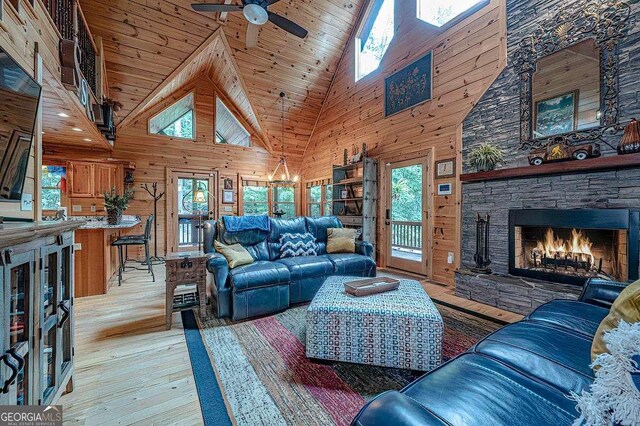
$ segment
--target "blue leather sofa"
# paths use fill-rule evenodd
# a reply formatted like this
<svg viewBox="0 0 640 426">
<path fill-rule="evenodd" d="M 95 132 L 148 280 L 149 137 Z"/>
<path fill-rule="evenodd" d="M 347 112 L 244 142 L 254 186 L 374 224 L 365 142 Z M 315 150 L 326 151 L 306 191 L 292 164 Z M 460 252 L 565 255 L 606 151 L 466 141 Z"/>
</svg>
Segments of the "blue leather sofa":
<svg viewBox="0 0 640 426">
<path fill-rule="evenodd" d="M 208 260 L 207 269 L 213 276 L 211 294 L 216 305 L 218 317 L 231 317 L 234 321 L 275 313 L 286 309 L 292 304 L 310 301 L 315 295 L 326 278 L 333 275 L 342 275 L 364 277 L 375 276 L 376 270 L 372 245 L 362 241 L 356 241 L 356 253 L 326 254 L 327 229 L 342 227 L 342 223 L 335 217 L 299 217 L 291 219 L 270 219 L 270 232 L 253 230 L 235 232 L 228 232 L 225 228 L 223 220 L 204 222 L 204 252 L 215 254 Z M 318 256 L 280 258 L 280 236 L 286 233 L 305 233 L 310 232 L 315 238 L 318 248 Z M 249 251 L 255 261 L 251 264 L 229 269 L 226 259 L 214 250 L 214 239 L 228 245 L 239 243 Z"/>
<path fill-rule="evenodd" d="M 541 306 L 520 322 L 506 326 L 490 335 L 463 354 L 421 377 L 400 391 L 388 391 L 371 400 L 354 419 L 352 424 L 360 426 L 397 425 L 551 425 L 556 426 L 571 425 L 578 416 L 574 402 L 568 398 L 571 391 L 578 393 L 588 388 L 594 377 L 590 366 L 590 352 L 592 340 L 600 322 L 608 314 L 610 305 L 626 285 L 594 279 L 588 282 L 578 301 L 556 300 Z"/>
</svg>

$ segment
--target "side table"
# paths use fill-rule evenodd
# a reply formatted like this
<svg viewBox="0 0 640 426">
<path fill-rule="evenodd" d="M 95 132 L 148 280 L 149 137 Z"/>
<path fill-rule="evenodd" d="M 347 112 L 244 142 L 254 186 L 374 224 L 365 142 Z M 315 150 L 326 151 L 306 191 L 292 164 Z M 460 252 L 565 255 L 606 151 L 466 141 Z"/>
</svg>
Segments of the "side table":
<svg viewBox="0 0 640 426">
<path fill-rule="evenodd" d="M 200 251 L 194 251 L 192 252 L 179 252 L 170 254 L 166 258 L 166 325 L 167 329 L 171 329 L 172 315 L 173 312 L 188 309 L 199 304 L 200 316 L 202 320 L 206 319 L 206 261 L 210 256 Z M 196 285 L 198 297 L 198 303 L 183 304 L 174 308 L 174 298 L 176 287 L 183 285 Z"/>
</svg>

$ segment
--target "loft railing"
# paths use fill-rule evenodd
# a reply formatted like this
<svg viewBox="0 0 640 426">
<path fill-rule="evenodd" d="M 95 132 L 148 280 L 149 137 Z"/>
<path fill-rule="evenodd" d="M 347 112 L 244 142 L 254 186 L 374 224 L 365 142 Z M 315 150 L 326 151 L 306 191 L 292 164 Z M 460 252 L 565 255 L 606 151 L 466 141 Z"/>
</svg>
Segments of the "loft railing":
<svg viewBox="0 0 640 426">
<path fill-rule="evenodd" d="M 391 225 L 392 227 L 392 247 L 397 248 L 413 250 L 418 250 L 422 248 L 422 234 L 423 230 L 421 222 L 405 221 L 392 221 Z"/>
<path fill-rule="evenodd" d="M 72 40 L 74 37 L 74 10 L 75 0 L 42 0 L 48 13 L 60 34 L 63 39 Z"/>
<path fill-rule="evenodd" d="M 96 75 L 97 67 L 97 56 L 98 52 L 92 36 L 79 3 L 75 0 L 42 0 L 47 11 L 63 40 L 76 40 L 81 53 L 79 66 L 85 80 L 94 95 L 97 93 L 97 79 Z"/>
</svg>

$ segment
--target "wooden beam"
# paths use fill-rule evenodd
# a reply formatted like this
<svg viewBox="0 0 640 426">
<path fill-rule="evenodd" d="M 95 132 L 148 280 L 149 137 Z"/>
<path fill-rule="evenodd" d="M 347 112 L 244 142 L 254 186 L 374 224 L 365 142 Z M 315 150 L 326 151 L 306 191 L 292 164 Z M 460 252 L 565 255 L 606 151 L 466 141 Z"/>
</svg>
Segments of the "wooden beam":
<svg viewBox="0 0 640 426">
<path fill-rule="evenodd" d="M 42 112 L 42 101 L 39 102 L 34 129 L 33 146 L 34 144 L 34 186 L 33 209 L 34 221 L 42 221 L 42 165 L 43 161 L 42 132 L 43 127 Z M 36 49 L 34 57 L 34 77 L 41 86 L 43 85 L 43 61 L 39 52 L 39 43 L 35 44 Z"/>
<path fill-rule="evenodd" d="M 166 78 L 140 103 L 118 124 L 118 131 L 120 131 L 129 125 L 135 118 L 139 114 L 153 101 L 155 97 L 167 87 L 177 76 L 194 62 L 205 51 L 216 42 L 223 33 L 221 28 L 218 28 L 199 46 L 194 51 L 188 58 L 184 61 Z"/>
</svg>

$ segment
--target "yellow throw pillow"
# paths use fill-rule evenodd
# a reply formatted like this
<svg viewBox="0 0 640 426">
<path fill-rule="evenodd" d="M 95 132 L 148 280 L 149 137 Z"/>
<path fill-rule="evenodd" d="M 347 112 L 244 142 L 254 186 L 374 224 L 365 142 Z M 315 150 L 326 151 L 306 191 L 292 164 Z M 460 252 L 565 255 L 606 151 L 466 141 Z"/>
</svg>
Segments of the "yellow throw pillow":
<svg viewBox="0 0 640 426">
<path fill-rule="evenodd" d="M 355 247 L 356 231 L 355 229 L 341 228 L 327 228 L 327 244 L 326 249 L 327 253 L 355 253 Z"/>
<path fill-rule="evenodd" d="M 640 322 L 640 279 L 625 288 L 615 300 L 610 309 L 609 313 L 600 324 L 594 337 L 591 350 L 591 354 L 592 362 L 599 355 L 608 351 L 603 339 L 604 333 L 618 327 L 620 321 L 623 320 L 629 323 Z"/>
<path fill-rule="evenodd" d="M 218 241 L 214 241 L 214 246 L 217 252 L 221 253 L 225 257 L 228 262 L 230 269 L 240 266 L 250 264 L 254 262 L 254 260 L 250 253 L 240 244 L 227 245 L 223 244 Z"/>
</svg>

